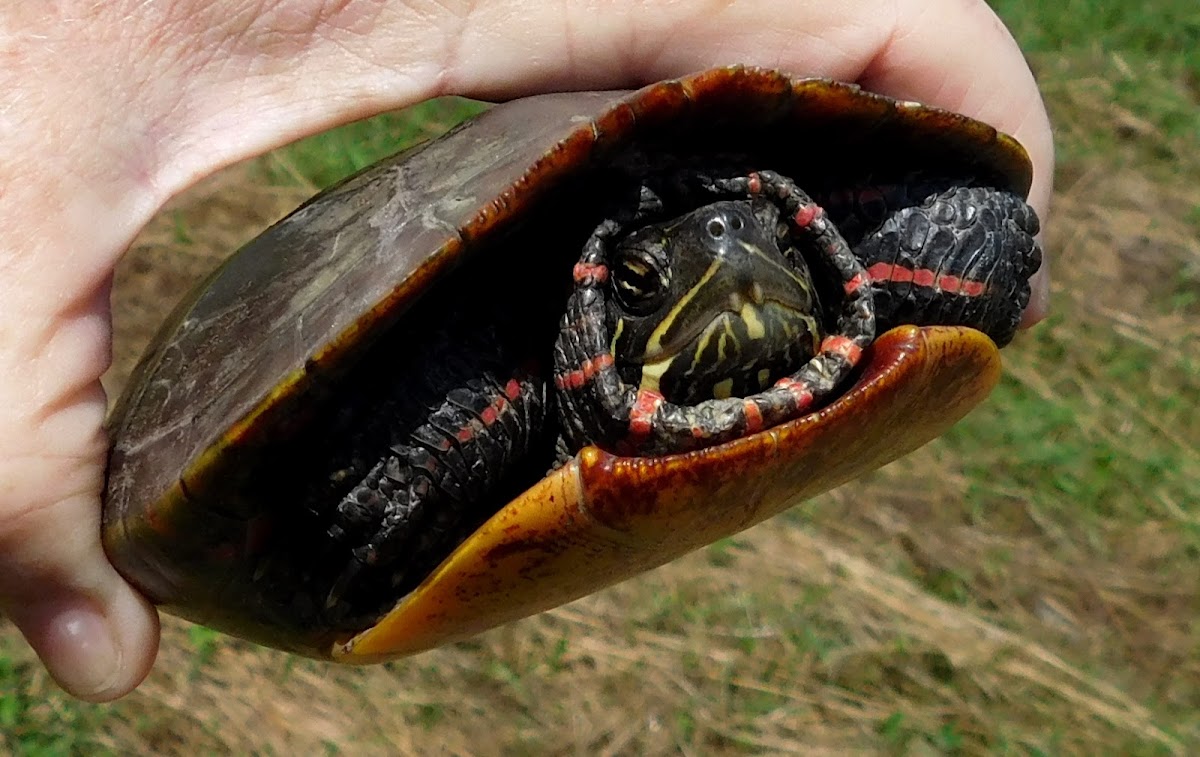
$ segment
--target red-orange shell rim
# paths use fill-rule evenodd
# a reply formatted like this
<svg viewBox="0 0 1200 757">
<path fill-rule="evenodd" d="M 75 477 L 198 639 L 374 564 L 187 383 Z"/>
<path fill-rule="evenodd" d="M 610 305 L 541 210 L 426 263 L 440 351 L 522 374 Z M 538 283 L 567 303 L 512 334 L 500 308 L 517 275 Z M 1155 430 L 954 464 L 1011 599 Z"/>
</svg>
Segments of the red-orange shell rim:
<svg viewBox="0 0 1200 757">
<path fill-rule="evenodd" d="M 712 70 L 629 93 L 565 93 L 499 105 L 486 115 L 498 136 L 472 137 L 469 127 L 451 137 L 477 139 L 479 155 L 506 149 L 512 168 L 474 177 L 471 165 L 435 175 L 432 184 L 462 181 L 476 191 L 467 202 L 436 201 L 438 186 L 423 189 L 436 224 L 391 232 L 381 220 L 397 220 L 392 196 L 408 190 L 405 169 L 448 164 L 437 143 L 381 164 L 318 196 L 246 247 L 318 259 L 316 274 L 286 259 L 275 265 L 267 255 L 238 255 L 180 310 L 140 365 L 111 422 L 114 443 L 104 524 L 105 546 L 120 571 L 175 613 L 293 651 L 351 662 L 370 662 L 426 649 L 582 596 L 741 529 L 887 462 L 937 436 L 988 394 L 1000 370 L 996 349 L 984 335 L 964 329 L 900 329 L 878 340 L 856 389 L 819 413 L 709 451 L 652 459 L 623 459 L 590 449 L 502 509 L 378 624 L 349 640 L 323 633 L 281 640 L 259 620 L 242 625 L 234 608 L 222 619 L 221 592 L 190 572 L 209 557 L 191 544 L 188 558 L 177 556 L 180 535 L 191 540 L 223 516 L 195 513 L 196 504 L 238 472 L 239 454 L 285 425 L 322 374 L 313 367 L 347 364 L 391 325 L 414 298 L 444 276 L 476 241 L 508 228 L 588 161 L 602 161 L 611 149 L 686 117 L 705 124 L 708 115 L 734 113 L 750 122 L 804 118 L 836 129 L 847 120 L 881 129 L 987 169 L 1020 193 L 1028 192 L 1032 167 L 1016 140 L 963 116 L 865 93 L 852 85 L 790 77 L 774 71 L 736 67 Z M 389 247 L 397 274 L 380 284 L 375 271 L 343 267 L 336 239 Z M 213 349 L 211 336 L 228 332 L 268 357 L 271 371 L 261 376 Z M 255 309 L 287 283 L 294 308 L 270 323 Z M 346 307 L 339 291 L 349 281 L 366 284 L 352 288 L 359 300 Z M 188 365 L 191 386 L 177 380 L 179 362 Z M 405 239 L 405 260 L 395 260 L 396 236 Z"/>
</svg>

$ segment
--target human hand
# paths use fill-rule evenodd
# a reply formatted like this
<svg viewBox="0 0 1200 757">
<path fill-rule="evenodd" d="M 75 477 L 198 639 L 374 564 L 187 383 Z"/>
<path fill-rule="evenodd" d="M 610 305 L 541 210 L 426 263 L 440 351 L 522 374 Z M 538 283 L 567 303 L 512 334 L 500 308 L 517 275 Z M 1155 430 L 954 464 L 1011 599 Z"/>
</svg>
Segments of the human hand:
<svg viewBox="0 0 1200 757">
<path fill-rule="evenodd" d="M 1053 159 L 1049 123 L 1031 75 L 1012 39 L 982 0 L 855 0 L 834 4 L 814 0 L 663 3 L 487 0 L 427 4 L 381 0 L 177 0 L 171 2 L 66 0 L 56 3 L 8 4 L 0 13 L 0 122 L 5 125 L 5 148 L 0 157 L 0 491 L 0 609 L 18 625 L 61 686 L 77 696 L 101 702 L 129 692 L 148 672 L 158 645 L 157 613 L 109 566 L 99 543 L 99 512 L 107 443 L 101 428 L 106 405 L 99 379 L 110 359 L 109 283 L 115 263 L 137 232 L 169 197 L 219 167 L 346 121 L 447 93 L 494 99 L 565 89 L 627 88 L 721 64 L 739 62 L 852 81 L 879 92 L 963 112 L 1015 135 L 1030 151 L 1036 171 L 1030 203 L 1046 217 Z M 1037 277 L 1027 322 L 1045 315 L 1048 289 L 1044 272 Z"/>
</svg>

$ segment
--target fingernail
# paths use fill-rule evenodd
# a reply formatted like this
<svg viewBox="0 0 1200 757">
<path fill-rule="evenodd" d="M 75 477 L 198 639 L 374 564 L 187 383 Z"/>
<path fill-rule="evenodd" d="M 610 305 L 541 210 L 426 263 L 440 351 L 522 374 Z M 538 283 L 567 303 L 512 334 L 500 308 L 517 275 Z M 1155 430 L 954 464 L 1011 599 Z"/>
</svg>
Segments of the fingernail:
<svg viewBox="0 0 1200 757">
<path fill-rule="evenodd" d="M 94 698 L 114 688 L 118 682 L 121 669 L 120 654 L 106 619 L 91 609 L 72 609 L 60 613 L 51 623 L 47 633 L 44 661 L 56 681 L 69 692 L 81 698 Z"/>
</svg>

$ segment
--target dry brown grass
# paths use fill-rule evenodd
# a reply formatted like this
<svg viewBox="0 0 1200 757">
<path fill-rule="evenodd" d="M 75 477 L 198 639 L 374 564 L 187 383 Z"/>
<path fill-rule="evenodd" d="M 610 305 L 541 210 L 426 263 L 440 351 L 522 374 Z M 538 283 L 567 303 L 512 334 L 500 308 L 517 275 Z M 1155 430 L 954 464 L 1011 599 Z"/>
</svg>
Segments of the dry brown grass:
<svg viewBox="0 0 1200 757">
<path fill-rule="evenodd" d="M 1200 572 L 1195 569 L 1200 521 L 1194 500 L 1200 475 L 1200 433 L 1195 416 L 1200 305 L 1185 296 L 1200 290 L 1200 245 L 1191 215 L 1200 204 L 1194 165 L 1174 180 L 1141 172 L 1131 152 L 1069 166 L 1062 177 L 1048 242 L 1055 264 L 1056 317 L 1007 351 L 1006 399 L 983 407 L 970 429 L 1020 428 L 1038 401 L 1072 409 L 1072 434 L 1044 440 L 1045 456 L 1016 455 L 1014 445 L 1032 444 L 1018 432 L 994 445 L 954 436 L 743 535 L 572 605 L 486 634 L 474 641 L 382 667 L 349 670 L 293 658 L 231 639 L 200 637 L 168 618 L 159 663 L 143 688 L 106 712 L 100 741 L 118 753 L 177 754 L 208 753 L 515 754 L 914 753 L 1185 753 L 1200 748 Z M 243 166 L 184 197 L 148 229 L 125 263 L 117 292 L 117 354 L 109 386 L 119 387 L 143 344 L 188 283 L 307 193 L 264 186 Z M 1074 463 L 1053 452 L 1079 442 L 1089 454 L 1115 454 L 1123 460 L 1092 502 L 1065 473 Z M 51 709 L 60 701 L 38 668 L 28 666 L 29 689 Z M 1138 381 L 1116 381 L 1111 361 L 1133 354 Z M 8 631 L 1 648 L 24 665 L 30 658 Z"/>
</svg>

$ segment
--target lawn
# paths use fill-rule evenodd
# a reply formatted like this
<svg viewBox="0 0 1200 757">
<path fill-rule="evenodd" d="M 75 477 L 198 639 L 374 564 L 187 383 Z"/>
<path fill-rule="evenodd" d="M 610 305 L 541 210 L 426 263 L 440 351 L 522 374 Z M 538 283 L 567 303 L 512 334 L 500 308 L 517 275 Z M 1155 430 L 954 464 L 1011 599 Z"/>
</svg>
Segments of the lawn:
<svg viewBox="0 0 1200 757">
<path fill-rule="evenodd" d="M 1195 407 L 1200 385 L 1200 11 L 1194 0 L 1070 0 L 1055 5 L 996 1 L 1036 70 L 1056 127 L 1060 162 L 1046 244 L 1053 262 L 1054 314 L 1005 351 L 1006 375 L 993 397 L 947 435 L 897 463 L 676 563 L 560 609 L 412 659 L 369 669 L 330 669 L 168 619 L 160 662 L 143 688 L 113 706 L 82 705 L 59 693 L 10 627 L 0 631 L 0 750 L 19 754 L 180 753 L 722 754 L 804 752 L 1166 754 L 1200 751 L 1200 425 Z M 174 298 L 225 254 L 314 191 L 410 140 L 440 132 L 473 106 L 461 101 L 442 101 L 344 128 L 224 172 L 178 201 L 149 227 L 123 265 L 116 297 L 118 355 L 107 384 L 117 387 Z"/>
</svg>

